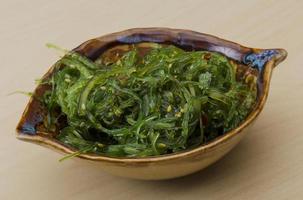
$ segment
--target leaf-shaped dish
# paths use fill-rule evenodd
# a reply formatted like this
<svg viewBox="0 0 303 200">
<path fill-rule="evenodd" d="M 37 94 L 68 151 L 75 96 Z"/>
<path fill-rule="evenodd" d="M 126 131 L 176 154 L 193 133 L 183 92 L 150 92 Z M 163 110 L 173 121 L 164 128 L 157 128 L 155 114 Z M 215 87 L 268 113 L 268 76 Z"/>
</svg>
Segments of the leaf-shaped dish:
<svg viewBox="0 0 303 200">
<path fill-rule="evenodd" d="M 99 56 L 109 55 L 114 49 L 127 50 L 128 46 L 132 44 L 138 44 L 142 50 L 150 43 L 172 44 L 188 51 L 205 50 L 222 53 L 229 58 L 240 64 L 237 70 L 237 75 L 240 76 L 249 84 L 257 87 L 258 92 L 256 105 L 253 110 L 243 122 L 236 128 L 230 131 L 210 142 L 193 149 L 166 155 L 142 158 L 115 158 L 90 154 L 80 154 L 79 158 L 91 161 L 92 164 L 98 166 L 102 169 L 116 175 L 140 179 L 168 179 L 183 176 L 195 172 L 204 168 L 219 159 L 234 147 L 246 133 L 246 129 L 251 125 L 263 108 L 268 94 L 271 75 L 274 67 L 286 58 L 287 52 L 282 49 L 262 49 L 250 48 L 209 35 L 187 30 L 163 28 L 136 28 L 106 35 L 87 41 L 73 50 L 95 61 Z M 74 153 L 76 150 L 64 145 L 54 138 L 54 133 L 46 133 L 41 124 L 44 117 L 43 107 L 38 99 L 32 97 L 29 102 L 25 110 L 17 127 L 17 138 L 26 141 L 42 145 L 49 148 L 56 150 L 62 153 Z M 43 85 L 38 85 L 35 91 L 35 97 L 41 97 L 47 88 Z M 44 75 L 43 79 L 50 77 L 53 73 L 52 68 Z"/>
</svg>

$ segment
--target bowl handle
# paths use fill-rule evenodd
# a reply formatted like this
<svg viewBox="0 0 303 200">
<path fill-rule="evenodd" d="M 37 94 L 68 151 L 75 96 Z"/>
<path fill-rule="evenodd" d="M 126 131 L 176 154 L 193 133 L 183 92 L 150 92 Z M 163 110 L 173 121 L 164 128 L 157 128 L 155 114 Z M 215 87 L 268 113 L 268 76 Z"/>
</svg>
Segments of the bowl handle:
<svg viewBox="0 0 303 200">
<path fill-rule="evenodd" d="M 276 49 L 274 50 L 278 52 L 277 53 L 275 57 L 274 58 L 275 63 L 274 66 L 275 67 L 280 63 L 285 60 L 288 54 L 286 50 L 284 49 Z"/>
<path fill-rule="evenodd" d="M 263 69 L 265 65 L 268 61 L 273 60 L 274 62 L 274 63 L 273 67 L 277 66 L 280 63 L 287 57 L 287 51 L 283 49 L 255 49 L 253 53 L 248 53 L 243 59 L 244 64 L 246 64 L 258 69 L 259 71 L 263 71 Z"/>
</svg>

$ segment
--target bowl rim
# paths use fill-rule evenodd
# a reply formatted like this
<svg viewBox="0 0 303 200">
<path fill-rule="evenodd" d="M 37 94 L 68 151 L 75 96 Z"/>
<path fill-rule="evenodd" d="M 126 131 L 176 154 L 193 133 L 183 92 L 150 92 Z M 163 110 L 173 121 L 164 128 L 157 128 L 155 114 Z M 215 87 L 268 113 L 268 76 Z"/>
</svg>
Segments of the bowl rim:
<svg viewBox="0 0 303 200">
<path fill-rule="evenodd" d="M 231 130 L 216 138 L 210 142 L 199 146 L 192 149 L 182 151 L 170 154 L 165 154 L 163 155 L 138 158 L 116 157 L 110 157 L 102 155 L 90 154 L 81 154 L 76 157 L 89 160 L 121 164 L 146 163 L 162 162 L 165 161 L 169 161 L 182 158 L 182 157 L 193 156 L 210 151 L 216 147 L 226 142 L 238 134 L 252 123 L 261 112 L 265 104 L 268 95 L 270 82 L 271 77 L 273 68 L 279 63 L 286 58 L 287 54 L 286 50 L 280 49 L 275 49 L 281 51 L 282 57 L 270 59 L 265 65 L 262 78 L 263 78 L 263 90 L 260 94 L 259 99 L 256 104 L 254 108 L 242 123 L 236 128 Z M 54 139 L 48 137 L 44 137 L 40 135 L 32 135 L 24 134 L 20 128 L 22 121 L 26 114 L 28 110 L 29 106 L 33 100 L 33 97 L 31 97 L 22 115 L 21 119 L 18 124 L 16 130 L 16 137 L 21 140 L 31 142 L 45 146 L 51 149 L 56 150 L 62 153 L 72 153 L 77 152 L 73 148 L 66 146 Z M 238 45 L 242 48 L 249 49 L 256 51 L 261 51 L 266 49 L 258 49 L 246 47 L 231 41 L 230 41 L 208 34 L 201 33 L 183 29 L 160 28 L 140 28 L 128 29 L 123 31 L 107 34 L 103 36 L 93 39 L 87 41 L 81 44 L 79 47 L 83 45 L 88 44 L 90 41 L 106 37 L 112 35 L 122 35 L 129 32 L 134 33 L 137 31 L 163 30 L 164 31 L 184 31 L 201 34 L 205 35 L 206 37 L 210 37 L 220 41 L 234 45 Z M 51 71 L 53 67 L 51 67 L 45 75 L 47 75 Z"/>
</svg>

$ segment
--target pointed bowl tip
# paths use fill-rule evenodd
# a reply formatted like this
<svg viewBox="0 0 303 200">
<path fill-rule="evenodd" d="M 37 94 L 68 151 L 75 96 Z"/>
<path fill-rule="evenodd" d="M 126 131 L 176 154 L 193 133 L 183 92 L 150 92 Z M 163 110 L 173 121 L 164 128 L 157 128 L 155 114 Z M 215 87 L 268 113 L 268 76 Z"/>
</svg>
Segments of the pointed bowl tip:
<svg viewBox="0 0 303 200">
<path fill-rule="evenodd" d="M 276 66 L 287 58 L 288 53 L 285 49 L 281 49 L 282 48 L 278 49 L 274 49 L 278 52 L 277 55 L 275 57 L 275 65 L 273 66 Z"/>
</svg>

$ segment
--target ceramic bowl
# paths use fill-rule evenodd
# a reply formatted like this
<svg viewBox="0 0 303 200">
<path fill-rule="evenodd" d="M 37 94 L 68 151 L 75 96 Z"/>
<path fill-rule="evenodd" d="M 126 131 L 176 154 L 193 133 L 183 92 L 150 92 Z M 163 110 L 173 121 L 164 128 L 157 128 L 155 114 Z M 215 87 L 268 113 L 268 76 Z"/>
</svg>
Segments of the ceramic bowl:
<svg viewBox="0 0 303 200">
<path fill-rule="evenodd" d="M 138 179 L 143 179 L 154 180 L 175 178 L 193 173 L 206 167 L 218 160 L 233 148 L 242 138 L 246 134 L 247 130 L 259 114 L 263 108 L 269 91 L 270 80 L 274 67 L 286 58 L 287 52 L 282 49 L 264 49 L 250 48 L 210 35 L 188 30 L 163 28 L 136 28 L 110 34 L 86 41 L 73 50 L 94 60 L 110 49 L 125 45 L 137 44 L 153 42 L 153 43 L 172 44 L 189 51 L 200 50 L 206 50 L 221 53 L 243 66 L 238 71 L 240 76 L 246 76 L 245 81 L 256 80 L 251 83 L 256 85 L 258 92 L 257 103 L 253 110 L 241 124 L 236 128 L 230 131 L 208 143 L 200 146 L 194 149 L 172 154 L 153 157 L 139 158 L 116 158 L 90 154 L 83 154 L 73 159 L 79 159 L 103 170 L 116 175 Z M 76 150 L 66 146 L 55 139 L 53 133 L 46 133 L 41 125 L 44 116 L 43 108 L 40 103 L 36 98 L 31 98 L 25 110 L 17 127 L 17 138 L 26 141 L 38 144 L 65 154 L 74 153 Z M 41 96 L 47 88 L 40 84 L 35 91 L 35 96 Z M 52 73 L 52 68 L 44 75 L 43 79 L 48 78 Z M 252 79 L 248 77 L 255 77 Z"/>
</svg>

